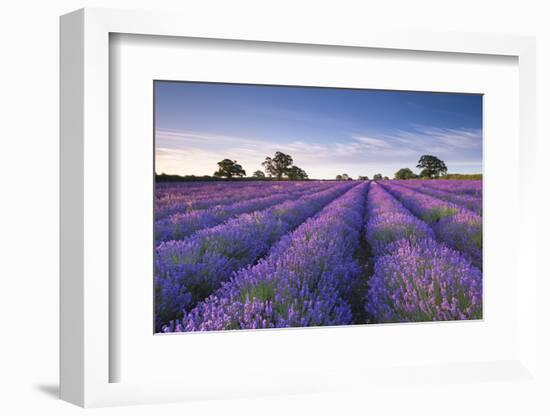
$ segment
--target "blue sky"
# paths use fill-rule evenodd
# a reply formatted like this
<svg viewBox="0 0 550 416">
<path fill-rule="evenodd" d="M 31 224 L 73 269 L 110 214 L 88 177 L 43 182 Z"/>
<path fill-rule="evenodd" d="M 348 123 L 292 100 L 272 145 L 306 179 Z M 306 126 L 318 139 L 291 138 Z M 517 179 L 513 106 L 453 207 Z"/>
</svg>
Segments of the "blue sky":
<svg viewBox="0 0 550 416">
<path fill-rule="evenodd" d="M 360 175 L 373 176 L 376 172 L 392 177 L 399 168 L 408 167 L 417 173 L 416 164 L 422 154 L 432 154 L 445 161 L 450 173 L 482 173 L 482 99 L 481 95 L 346 89 L 290 87 L 155 81 L 155 159 L 157 173 L 211 175 L 217 168 L 217 162 L 225 158 L 236 160 L 244 167 L 248 175 L 262 169 L 261 162 L 278 151 L 291 154 L 295 164 L 305 170 L 312 179 L 332 179 L 338 174 L 346 173 L 355 178 Z"/>
</svg>

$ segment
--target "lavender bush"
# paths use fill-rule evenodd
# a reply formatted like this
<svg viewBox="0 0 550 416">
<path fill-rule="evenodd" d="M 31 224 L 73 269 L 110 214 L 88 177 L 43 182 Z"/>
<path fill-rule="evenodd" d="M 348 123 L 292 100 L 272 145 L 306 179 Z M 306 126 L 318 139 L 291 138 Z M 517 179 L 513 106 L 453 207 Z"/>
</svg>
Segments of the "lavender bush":
<svg viewBox="0 0 550 416">
<path fill-rule="evenodd" d="M 192 183 L 163 183 L 157 184 L 155 203 L 155 218 L 159 220 L 175 214 L 190 212 L 211 208 L 217 206 L 232 204 L 250 199 L 279 194 L 286 194 L 302 190 L 319 190 L 326 189 L 333 184 L 314 181 L 306 182 L 276 182 L 272 183 L 260 182 L 248 182 L 244 184 L 238 182 L 206 183 L 199 185 Z"/>
<path fill-rule="evenodd" d="M 375 271 L 370 280 L 365 309 L 371 322 L 385 323 L 390 322 L 412 322 L 432 320 L 473 319 L 481 318 L 481 272 L 471 262 L 458 252 L 434 240 L 432 232 L 426 224 L 420 221 L 409 212 L 392 196 L 379 185 L 373 185 L 367 200 L 367 212 L 368 220 L 366 235 L 375 256 Z M 450 215 L 441 221 L 455 218 Z"/>
<path fill-rule="evenodd" d="M 211 208 L 199 210 L 193 210 L 174 214 L 166 218 L 156 221 L 155 227 L 156 241 L 180 240 L 184 239 L 193 233 L 204 228 L 212 227 L 225 221 L 230 218 L 240 214 L 252 212 L 267 208 L 293 198 L 298 198 L 303 195 L 314 192 L 319 188 L 303 188 L 305 189 L 292 190 L 286 193 L 275 193 L 274 195 L 246 200 L 224 205 L 217 205 Z"/>
<path fill-rule="evenodd" d="M 366 239 L 370 245 L 374 255 L 377 256 L 384 254 L 389 243 L 397 241 L 401 239 L 407 239 L 411 240 L 415 239 L 434 238 L 433 232 L 428 225 L 415 217 L 393 197 L 389 194 L 379 185 L 372 185 L 367 202 L 367 216 Z"/>
<path fill-rule="evenodd" d="M 479 214 L 461 207 L 455 204 L 420 193 L 406 187 L 385 183 L 382 186 L 394 196 L 415 215 L 430 224 L 438 239 L 466 255 L 478 267 L 482 268 L 482 218 Z"/>
<path fill-rule="evenodd" d="M 267 257 L 254 266 L 242 269 L 238 272 L 216 292 L 190 312 L 182 322 L 173 322 L 164 328 L 166 332 L 208 330 L 349 324 L 352 318 L 348 301 L 361 269 L 353 255 L 359 247 L 365 197 L 368 185 L 361 184 L 331 203 L 314 218 L 309 219 L 293 232 L 286 236 L 275 246 Z"/>
<path fill-rule="evenodd" d="M 467 319 L 482 318 L 482 217 L 474 208 L 481 205 L 481 186 L 471 181 L 410 180 L 370 182 L 245 182 L 158 184 L 155 207 L 160 212 L 156 225 L 158 244 L 155 250 L 155 331 L 170 332 L 265 328 Z"/>
<path fill-rule="evenodd" d="M 482 198 L 480 197 L 469 194 L 462 194 L 442 189 L 439 189 L 427 183 L 432 182 L 423 180 L 416 181 L 412 180 L 404 180 L 400 181 L 394 181 L 391 185 L 398 185 L 406 187 L 415 191 L 429 195 L 439 199 L 453 203 L 482 215 Z"/>
<path fill-rule="evenodd" d="M 207 296 L 225 280 L 229 278 L 232 272 L 257 260 L 264 255 L 277 240 L 320 210 L 328 203 L 354 186 L 346 183 L 333 186 L 326 190 L 312 195 L 306 195 L 294 201 L 287 201 L 270 208 L 249 214 L 243 214 L 217 226 L 201 230 L 184 241 L 170 241 L 161 243 L 156 249 L 155 258 L 155 291 L 158 301 L 155 305 L 157 319 L 156 324 L 157 330 L 165 322 L 164 317 L 171 315 L 173 320 L 181 317 L 186 309 Z M 174 301 L 161 294 L 174 293 L 180 294 L 184 290 L 189 293 L 190 299 L 176 314 L 172 315 Z M 164 289 L 165 281 L 170 286 L 170 291 Z"/>
<path fill-rule="evenodd" d="M 429 238 L 424 240 L 412 241 L 405 239 L 393 243 L 387 251 L 392 253 L 376 259 L 374 274 L 371 279 L 367 298 L 366 309 L 373 322 L 383 323 L 392 322 L 411 322 L 445 320 L 480 319 L 482 315 L 482 278 L 480 270 L 472 266 L 470 262 L 456 251 Z"/>
</svg>

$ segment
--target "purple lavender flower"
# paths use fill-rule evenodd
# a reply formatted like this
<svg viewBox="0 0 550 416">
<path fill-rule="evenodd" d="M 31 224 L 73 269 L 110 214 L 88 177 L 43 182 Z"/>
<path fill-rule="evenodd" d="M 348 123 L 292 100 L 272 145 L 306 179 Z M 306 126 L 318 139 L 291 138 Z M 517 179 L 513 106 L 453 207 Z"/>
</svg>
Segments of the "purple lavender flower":
<svg viewBox="0 0 550 416">
<path fill-rule="evenodd" d="M 405 239 L 393 243 L 387 251 L 392 253 L 376 258 L 374 274 L 371 279 L 367 297 L 366 310 L 372 321 L 380 323 L 389 322 L 412 322 L 442 320 L 480 319 L 482 315 L 482 279 L 481 272 L 459 253 L 429 238 L 413 242 Z"/>
<path fill-rule="evenodd" d="M 159 220 L 177 213 L 184 213 L 241 202 L 249 199 L 279 194 L 287 194 L 295 191 L 320 190 L 329 186 L 325 183 L 314 181 L 305 182 L 278 182 L 274 183 L 258 182 L 248 182 L 244 184 L 240 182 L 206 183 L 189 182 L 179 183 L 156 183 L 155 218 Z"/>
<path fill-rule="evenodd" d="M 365 197 L 368 185 L 361 184 L 334 201 L 313 218 L 308 220 L 274 246 L 267 257 L 254 266 L 241 269 L 217 291 L 203 302 L 199 303 L 184 319 L 180 329 L 187 331 L 300 326 L 337 325 L 352 323 L 351 309 L 348 300 L 362 269 L 352 256 L 359 247 Z M 177 330 L 173 325 L 166 330 Z"/>
<path fill-rule="evenodd" d="M 403 186 L 385 183 L 381 185 L 416 216 L 430 224 L 438 239 L 465 255 L 478 267 L 482 268 L 482 219 L 479 214 L 449 202 L 438 199 Z"/>
<path fill-rule="evenodd" d="M 287 193 L 275 193 L 274 195 L 250 199 L 225 205 L 217 205 L 213 207 L 200 210 L 194 210 L 176 213 L 165 218 L 156 221 L 155 226 L 156 241 L 180 240 L 189 236 L 193 233 L 201 229 L 212 227 L 221 223 L 234 216 L 265 209 L 290 199 L 297 198 L 303 195 L 315 192 L 318 188 L 316 187 L 291 191 Z"/>
<path fill-rule="evenodd" d="M 190 300 L 181 306 L 178 312 L 174 314 L 172 306 L 174 302 L 164 301 L 156 305 L 156 313 L 167 323 L 166 317 L 172 317 L 167 321 L 180 319 L 188 309 L 209 295 L 231 276 L 231 273 L 240 268 L 253 263 L 263 256 L 277 240 L 307 219 L 315 214 L 331 201 L 351 188 L 354 184 L 336 184 L 323 191 L 301 197 L 295 200 L 287 201 L 264 210 L 238 216 L 222 224 L 199 231 L 184 241 L 171 241 L 163 242 L 157 247 L 155 255 L 156 277 L 155 286 L 163 286 L 167 275 L 170 279 L 171 292 L 177 291 L 176 285 L 182 285 L 190 296 Z M 161 287 L 156 292 L 164 293 Z"/>
<path fill-rule="evenodd" d="M 401 239 L 407 239 L 411 240 L 416 239 L 433 238 L 434 234 L 428 225 L 415 217 L 394 198 L 389 194 L 379 185 L 373 185 L 369 193 L 367 203 L 367 214 L 366 239 L 370 245 L 374 255 L 377 256 L 384 254 L 389 243 L 397 241 Z"/>
<path fill-rule="evenodd" d="M 421 193 L 432 196 L 436 198 L 456 204 L 462 207 L 473 211 L 481 215 L 482 213 L 482 200 L 481 195 L 466 194 L 457 192 L 457 189 L 448 189 L 447 187 L 435 186 L 434 187 L 433 182 L 450 182 L 451 187 L 455 181 L 441 181 L 411 180 L 402 180 L 400 181 L 394 181 L 391 185 L 400 185 Z M 468 181 L 472 183 L 477 181 Z"/>
<path fill-rule="evenodd" d="M 443 219 L 434 225 L 434 229 L 438 238 L 459 251 L 463 253 L 471 259 L 473 264 L 482 269 L 482 220 L 480 216 L 474 213 L 466 211 L 461 211 L 454 215 Z"/>
</svg>

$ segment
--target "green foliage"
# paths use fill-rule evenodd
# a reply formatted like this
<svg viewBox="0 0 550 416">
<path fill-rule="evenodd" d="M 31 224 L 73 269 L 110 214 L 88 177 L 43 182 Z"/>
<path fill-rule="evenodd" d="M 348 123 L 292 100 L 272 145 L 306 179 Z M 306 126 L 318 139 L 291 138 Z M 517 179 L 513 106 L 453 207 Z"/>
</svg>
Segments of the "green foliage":
<svg viewBox="0 0 550 416">
<path fill-rule="evenodd" d="M 234 177 L 242 177 L 247 175 L 245 171 L 240 164 L 238 164 L 236 160 L 224 159 L 218 163 L 218 171 L 214 172 L 213 177 L 226 177 L 227 179 L 231 179 Z"/>
<path fill-rule="evenodd" d="M 303 180 L 308 179 L 308 176 L 306 172 L 297 166 L 293 166 L 288 169 L 288 170 L 286 174 L 290 180 Z"/>
<path fill-rule="evenodd" d="M 284 175 L 288 172 L 290 168 L 293 163 L 293 160 L 291 156 L 278 151 L 276 151 L 274 158 L 266 157 L 265 161 L 262 164 L 269 175 L 276 176 L 277 180 L 281 180 Z"/>
<path fill-rule="evenodd" d="M 411 169 L 407 168 L 400 168 L 394 175 L 394 179 L 400 180 L 404 180 L 417 178 L 417 176 Z"/>
<path fill-rule="evenodd" d="M 246 302 L 247 300 L 251 300 L 255 299 L 264 302 L 273 300 L 275 296 L 275 290 L 273 284 L 270 282 L 260 282 L 256 285 L 255 285 L 241 289 L 240 297 L 242 302 Z"/>
<path fill-rule="evenodd" d="M 430 155 L 422 155 L 418 162 L 417 168 L 422 169 L 419 175 L 423 178 L 436 178 L 447 173 L 447 168 L 444 162 L 438 158 L 434 156 Z"/>
<path fill-rule="evenodd" d="M 258 170 L 259 171 L 255 171 L 253 175 L 254 178 L 263 179 L 267 176 L 262 171 Z"/>
<path fill-rule="evenodd" d="M 432 223 L 438 221 L 443 218 L 457 214 L 457 209 L 453 207 L 441 206 L 436 206 L 426 211 L 422 214 L 421 219 L 429 223 Z"/>
<path fill-rule="evenodd" d="M 373 176 L 373 180 L 378 181 L 383 180 L 383 178 L 382 174 L 378 173 Z"/>
<path fill-rule="evenodd" d="M 307 173 L 302 169 L 297 166 L 293 165 L 293 158 L 289 155 L 277 151 L 273 158 L 267 157 L 262 164 L 265 170 L 270 177 L 274 175 L 277 180 L 282 180 L 284 176 L 291 180 L 304 180 L 308 179 Z"/>
</svg>

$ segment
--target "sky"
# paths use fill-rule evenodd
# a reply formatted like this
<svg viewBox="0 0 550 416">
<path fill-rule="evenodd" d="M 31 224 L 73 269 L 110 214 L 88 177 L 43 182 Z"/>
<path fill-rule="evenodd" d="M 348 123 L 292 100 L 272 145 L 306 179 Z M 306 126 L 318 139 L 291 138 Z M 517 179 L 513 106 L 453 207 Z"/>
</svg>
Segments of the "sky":
<svg viewBox="0 0 550 416">
<path fill-rule="evenodd" d="M 380 173 L 391 178 L 398 169 L 407 167 L 418 173 L 416 166 L 421 155 L 430 154 L 442 159 L 447 165 L 449 173 L 482 173 L 482 95 L 468 94 L 392 91 L 356 89 L 315 88 L 184 82 L 155 81 L 155 169 L 157 173 L 188 175 L 212 175 L 217 168 L 217 162 L 228 157 L 242 165 L 248 176 L 263 168 L 261 164 L 267 156 L 273 157 L 277 150 L 291 155 L 295 164 L 306 171 L 311 179 L 334 179 L 336 175 L 346 173 L 353 178 Z"/>
</svg>

